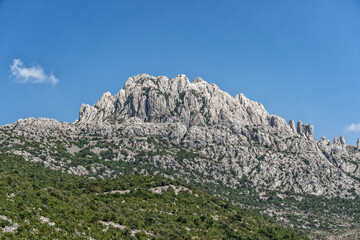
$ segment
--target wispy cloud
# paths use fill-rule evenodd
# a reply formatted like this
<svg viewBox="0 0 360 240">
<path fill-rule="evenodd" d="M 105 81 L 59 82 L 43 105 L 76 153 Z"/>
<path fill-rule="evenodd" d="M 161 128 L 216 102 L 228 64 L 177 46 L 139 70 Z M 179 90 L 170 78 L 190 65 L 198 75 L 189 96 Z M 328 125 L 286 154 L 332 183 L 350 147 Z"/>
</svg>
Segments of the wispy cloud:
<svg viewBox="0 0 360 240">
<path fill-rule="evenodd" d="M 23 83 L 49 83 L 53 85 L 57 84 L 58 80 L 53 73 L 46 73 L 43 68 L 39 65 L 34 65 L 30 67 L 25 67 L 23 63 L 20 59 L 14 59 L 12 65 L 10 65 L 10 70 L 12 75 L 18 82 Z"/>
<path fill-rule="evenodd" d="M 347 125 L 347 129 L 346 127 L 347 131 L 359 132 L 360 130 L 360 123 L 353 123 L 348 126 Z"/>
</svg>

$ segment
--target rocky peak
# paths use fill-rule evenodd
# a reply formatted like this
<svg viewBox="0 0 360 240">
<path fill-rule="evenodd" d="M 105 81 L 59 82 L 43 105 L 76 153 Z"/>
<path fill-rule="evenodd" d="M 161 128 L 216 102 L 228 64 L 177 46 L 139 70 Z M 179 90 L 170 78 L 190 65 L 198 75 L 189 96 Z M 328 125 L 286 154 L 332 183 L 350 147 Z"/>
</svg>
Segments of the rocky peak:
<svg viewBox="0 0 360 240">
<path fill-rule="evenodd" d="M 197 77 L 197 78 L 193 80 L 195 81 L 191 82 L 194 84 L 199 83 L 204 83 L 204 84 L 208 83 L 201 78 Z"/>
<path fill-rule="evenodd" d="M 88 105 L 83 105 L 80 111 L 79 122 L 92 122 L 107 121 L 110 116 L 115 115 L 115 119 L 126 119 L 130 117 L 137 117 L 145 121 L 156 122 L 181 121 L 193 126 L 199 123 L 217 124 L 220 122 L 228 121 L 239 124 L 263 124 L 267 123 L 268 113 L 261 104 L 248 99 L 242 94 L 238 95 L 234 98 L 227 93 L 222 91 L 214 84 L 210 84 L 200 78 L 196 78 L 191 84 L 185 75 L 179 75 L 171 80 L 163 76 L 155 77 L 145 74 L 140 74 L 128 79 L 123 89 L 114 97 L 109 93 L 105 93 L 101 99 L 92 107 Z"/>
<path fill-rule="evenodd" d="M 145 88 L 148 84 L 155 86 L 154 85 L 149 83 L 155 83 L 153 82 L 157 79 L 156 78 L 147 74 L 143 73 L 129 78 L 128 79 L 125 84 L 124 87 L 125 90 L 128 90 L 133 88 L 137 85 L 144 85 Z"/>
<path fill-rule="evenodd" d="M 176 123 L 182 124 L 188 131 L 192 128 L 199 127 L 223 126 L 242 138 L 241 134 L 251 135 L 260 142 L 268 146 L 273 141 L 270 136 L 264 136 L 276 131 L 278 135 L 288 137 L 297 134 L 311 140 L 315 140 L 314 135 L 314 129 L 312 125 L 303 123 L 299 121 L 296 129 L 294 121 L 290 121 L 288 125 L 283 118 L 268 113 L 262 104 L 249 99 L 242 93 L 233 97 L 227 93 L 221 90 L 214 84 L 210 84 L 200 78 L 196 78 L 191 84 L 186 75 L 179 75 L 172 79 L 162 76 L 156 77 L 145 74 L 141 74 L 129 78 L 122 89 L 114 96 L 108 92 L 103 94 L 102 98 L 96 102 L 94 106 L 82 105 L 79 115 L 79 120 L 77 124 L 109 123 L 114 124 L 120 124 L 130 118 L 137 118 L 145 123 L 165 123 L 169 124 Z M 256 128 L 261 125 L 262 132 L 254 132 L 242 129 L 246 126 L 254 126 Z"/>
</svg>

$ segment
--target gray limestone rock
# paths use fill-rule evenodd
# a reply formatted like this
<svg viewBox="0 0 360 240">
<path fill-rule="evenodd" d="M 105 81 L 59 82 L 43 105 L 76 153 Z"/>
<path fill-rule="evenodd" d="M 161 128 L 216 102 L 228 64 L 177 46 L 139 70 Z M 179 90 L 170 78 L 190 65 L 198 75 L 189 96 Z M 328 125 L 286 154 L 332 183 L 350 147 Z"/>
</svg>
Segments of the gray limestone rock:
<svg viewBox="0 0 360 240">
<path fill-rule="evenodd" d="M 314 129 L 313 125 L 309 124 L 305 124 L 307 125 L 304 125 L 305 135 L 306 136 L 310 139 L 312 140 L 316 139 L 314 137 Z"/>
<path fill-rule="evenodd" d="M 290 120 L 289 123 L 289 125 L 292 130 L 292 131 L 296 133 L 297 132 L 294 120 Z"/>
<path fill-rule="evenodd" d="M 345 138 L 344 136 L 340 136 L 340 144 L 344 147 L 346 147 L 346 143 Z"/>
<path fill-rule="evenodd" d="M 305 136 L 305 129 L 303 123 L 300 121 L 298 121 L 297 126 L 297 133 L 301 136 Z"/>
<path fill-rule="evenodd" d="M 333 142 L 335 145 L 341 145 L 341 143 L 338 137 L 334 137 Z"/>
</svg>

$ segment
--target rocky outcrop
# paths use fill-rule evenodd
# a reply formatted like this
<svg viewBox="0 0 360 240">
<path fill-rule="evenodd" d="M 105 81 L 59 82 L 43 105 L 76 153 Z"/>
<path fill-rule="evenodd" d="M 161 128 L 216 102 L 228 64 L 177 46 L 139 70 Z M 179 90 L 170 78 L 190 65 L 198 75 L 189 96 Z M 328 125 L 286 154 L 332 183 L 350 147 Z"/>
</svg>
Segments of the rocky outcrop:
<svg viewBox="0 0 360 240">
<path fill-rule="evenodd" d="M 334 137 L 333 142 L 335 145 L 341 145 L 341 143 L 338 137 Z"/>
<path fill-rule="evenodd" d="M 313 125 L 309 124 L 305 124 L 305 125 L 300 121 L 298 121 L 297 126 L 297 133 L 301 136 L 305 136 L 310 139 L 312 140 L 316 139 L 314 137 L 314 129 Z"/>
<path fill-rule="evenodd" d="M 296 133 L 297 131 L 294 120 L 290 120 L 289 123 L 289 125 L 292 130 L 292 131 Z"/>
</svg>

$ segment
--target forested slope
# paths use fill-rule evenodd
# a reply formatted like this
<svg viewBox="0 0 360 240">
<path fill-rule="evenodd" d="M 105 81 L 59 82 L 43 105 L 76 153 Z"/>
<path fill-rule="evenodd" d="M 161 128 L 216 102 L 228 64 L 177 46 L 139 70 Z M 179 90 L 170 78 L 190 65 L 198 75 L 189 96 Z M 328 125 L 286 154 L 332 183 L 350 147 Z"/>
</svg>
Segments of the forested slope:
<svg viewBox="0 0 360 240">
<path fill-rule="evenodd" d="M 207 194 L 185 185 L 178 181 L 173 181 L 157 176 L 134 175 L 102 180 L 80 177 L 47 169 L 43 165 L 24 161 L 22 157 L 5 154 L 0 154 L 0 238 L 9 239 L 119 239 L 191 239 L 195 236 L 199 239 L 308 239 L 307 237 L 291 229 L 281 227 L 252 212 L 244 210 L 225 201 Z"/>
</svg>

